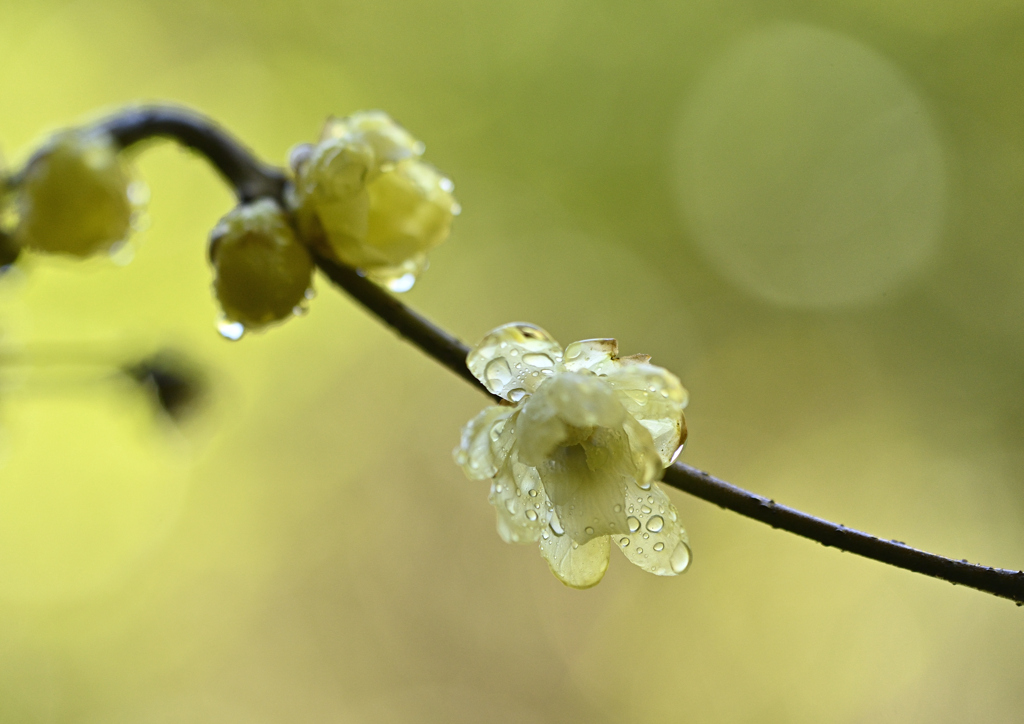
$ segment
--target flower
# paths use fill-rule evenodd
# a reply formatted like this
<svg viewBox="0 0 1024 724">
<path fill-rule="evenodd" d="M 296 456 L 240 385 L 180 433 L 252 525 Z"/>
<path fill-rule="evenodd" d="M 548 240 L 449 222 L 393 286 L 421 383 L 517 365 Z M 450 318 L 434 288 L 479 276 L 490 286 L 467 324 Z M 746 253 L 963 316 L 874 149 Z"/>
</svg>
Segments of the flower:
<svg viewBox="0 0 1024 724">
<path fill-rule="evenodd" d="M 491 331 L 467 357 L 468 369 L 494 394 L 511 403 L 487 408 L 465 426 L 454 457 L 471 480 L 491 479 L 490 501 L 497 512 L 498 534 L 507 542 L 538 543 L 554 574 L 567 585 L 583 589 L 598 584 L 607 569 L 612 541 L 635 564 L 656 575 L 678 575 L 690 564 L 690 550 L 675 507 L 655 482 L 680 451 L 687 434 L 683 412 L 688 396 L 677 377 L 651 363 L 645 354 L 618 359 L 615 339 L 582 340 L 563 349 L 547 332 L 531 324 L 511 323 Z"/>
<path fill-rule="evenodd" d="M 108 134 L 96 132 L 68 131 L 57 135 L 28 165 L 16 190 L 15 207 L 17 223 L 12 236 L 19 246 L 42 252 L 82 257 L 109 251 L 129 236 L 137 212 L 130 170 L 118 154 L 118 148 Z"/>
<path fill-rule="evenodd" d="M 311 283 L 313 263 L 308 251 L 297 239 L 284 213 L 275 201 L 265 198 L 235 208 L 224 217 L 210 234 L 209 257 L 215 271 L 214 290 L 227 320 L 249 329 L 257 329 L 292 316 L 305 303 Z"/>
<path fill-rule="evenodd" d="M 292 161 L 296 177 L 292 200 L 301 234 L 322 253 L 357 268 L 394 291 L 409 290 L 426 264 L 426 253 L 447 238 L 453 218 L 460 210 L 452 195 L 453 183 L 421 160 L 424 146 L 382 111 L 370 111 L 327 122 L 318 145 L 302 145 L 293 152 Z"/>
</svg>

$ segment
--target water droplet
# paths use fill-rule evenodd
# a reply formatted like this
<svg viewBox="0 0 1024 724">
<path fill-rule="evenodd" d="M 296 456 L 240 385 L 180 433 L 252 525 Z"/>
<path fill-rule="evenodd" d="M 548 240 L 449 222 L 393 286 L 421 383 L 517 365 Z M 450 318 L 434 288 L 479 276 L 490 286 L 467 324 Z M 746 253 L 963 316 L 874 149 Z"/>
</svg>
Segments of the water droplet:
<svg viewBox="0 0 1024 724">
<path fill-rule="evenodd" d="M 654 497 L 649 495 L 647 498 L 647 501 L 652 504 L 654 503 Z"/>
<path fill-rule="evenodd" d="M 647 480 L 642 480 L 644 481 L 639 482 L 638 485 L 641 489 L 645 490 L 649 490 L 651 487 L 651 481 Z"/>
<path fill-rule="evenodd" d="M 526 517 L 531 521 L 536 521 L 538 517 L 536 512 L 529 508 L 526 512 Z"/>
<path fill-rule="evenodd" d="M 386 282 L 386 285 L 389 290 L 393 292 L 400 293 L 409 291 L 414 285 L 416 281 L 415 275 L 411 273 L 406 273 L 401 276 Z"/>
<path fill-rule="evenodd" d="M 462 208 L 460 204 L 456 202 L 453 202 L 450 208 L 451 212 L 453 216 L 458 216 L 462 213 Z"/>
<path fill-rule="evenodd" d="M 127 195 L 130 203 L 137 206 L 145 204 L 149 202 L 151 196 L 149 186 L 145 183 L 140 181 L 136 181 L 129 184 L 127 190 Z"/>
<path fill-rule="evenodd" d="M 650 536 L 649 534 L 645 532 L 642 536 L 644 540 L 646 540 L 650 538 Z"/>
<path fill-rule="evenodd" d="M 512 357 L 518 356 L 518 350 L 513 348 L 514 349 L 510 350 L 510 356 L 514 356 Z"/>
<path fill-rule="evenodd" d="M 293 316 L 302 316 L 308 313 L 308 308 L 301 305 L 296 305 L 292 310 Z"/>
<path fill-rule="evenodd" d="M 622 547 L 628 547 L 630 543 L 630 541 L 628 537 L 622 537 L 619 542 Z"/>
<path fill-rule="evenodd" d="M 671 555 L 670 560 L 670 564 L 673 571 L 677 574 L 682 573 L 689 565 L 691 561 L 691 551 L 686 543 L 680 542 Z"/>
<path fill-rule="evenodd" d="M 508 363 L 505 359 L 500 357 L 490 361 L 485 368 L 484 375 L 489 387 L 495 390 L 499 390 L 505 387 L 512 379 L 513 375 Z"/>
<path fill-rule="evenodd" d="M 554 368 L 554 362 L 548 355 L 541 353 L 530 353 L 523 356 L 523 362 L 539 369 Z"/>
<path fill-rule="evenodd" d="M 575 551 L 576 548 L 577 550 L 579 546 L 578 542 L 574 541 L 572 543 L 572 547 Z"/>
<path fill-rule="evenodd" d="M 503 491 L 503 487 L 501 483 L 496 483 L 494 487 L 496 493 L 500 493 Z"/>
<path fill-rule="evenodd" d="M 643 406 L 647 404 L 648 400 L 647 394 L 643 391 L 633 390 L 623 390 L 624 394 L 639 405 Z"/>
<path fill-rule="evenodd" d="M 549 523 L 549 526 L 552 532 L 557 536 L 562 536 L 565 532 L 557 518 L 553 515 Z"/>
<path fill-rule="evenodd" d="M 515 514 L 515 501 L 511 498 L 504 500 L 506 508 L 510 514 Z"/>
<path fill-rule="evenodd" d="M 312 288 L 308 288 L 304 293 L 304 298 L 308 301 L 312 301 L 316 296 L 316 291 Z"/>
<path fill-rule="evenodd" d="M 658 542 L 653 546 L 653 550 L 657 552 L 659 552 L 663 551 L 665 546 L 663 542 Z"/>
<path fill-rule="evenodd" d="M 641 511 L 644 515 L 649 514 L 653 511 L 652 510 L 649 506 L 645 505 L 641 507 Z"/>
<path fill-rule="evenodd" d="M 449 179 L 443 176 L 439 181 L 439 186 L 441 190 L 447 193 L 450 193 L 454 191 L 454 183 Z"/>
<path fill-rule="evenodd" d="M 585 533 L 588 535 L 593 535 L 595 531 L 593 527 L 589 526 L 585 528 Z"/>
<path fill-rule="evenodd" d="M 618 504 L 616 504 L 613 509 L 615 513 L 621 512 L 622 510 L 622 505 Z"/>
<path fill-rule="evenodd" d="M 647 521 L 646 526 L 649 531 L 656 533 L 661 531 L 664 526 L 664 519 L 659 515 L 654 515 Z"/>
<path fill-rule="evenodd" d="M 232 341 L 236 341 L 242 338 L 245 332 L 245 328 L 243 324 L 236 322 L 220 321 L 217 326 L 218 332 L 225 338 Z"/>
<path fill-rule="evenodd" d="M 517 403 L 521 401 L 527 394 L 525 390 L 521 388 L 517 388 L 512 390 L 507 393 L 507 397 L 511 402 Z"/>
<path fill-rule="evenodd" d="M 121 241 L 112 246 L 109 251 L 109 257 L 114 264 L 118 266 L 127 266 L 134 259 L 135 253 L 134 245 L 130 242 L 126 241 Z"/>
<path fill-rule="evenodd" d="M 643 553 L 643 549 L 641 548 L 637 548 L 637 552 L 638 554 L 642 554 Z"/>
<path fill-rule="evenodd" d="M 530 490 L 529 491 L 529 496 L 534 498 L 538 496 L 538 492 L 536 489 L 532 489 Z"/>
<path fill-rule="evenodd" d="M 630 532 L 636 532 L 640 527 L 640 521 L 636 517 L 630 516 L 627 518 L 627 522 Z"/>
<path fill-rule="evenodd" d="M 423 155 L 425 152 L 426 148 L 425 144 L 421 141 L 416 141 L 413 146 L 413 153 L 418 156 Z"/>
</svg>

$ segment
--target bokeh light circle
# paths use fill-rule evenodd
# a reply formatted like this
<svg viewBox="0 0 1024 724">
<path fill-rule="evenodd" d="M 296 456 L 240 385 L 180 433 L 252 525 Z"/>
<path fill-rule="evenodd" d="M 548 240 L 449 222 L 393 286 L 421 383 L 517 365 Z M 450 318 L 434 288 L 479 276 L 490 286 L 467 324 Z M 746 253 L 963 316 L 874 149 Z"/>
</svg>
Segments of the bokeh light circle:
<svg viewBox="0 0 1024 724">
<path fill-rule="evenodd" d="M 767 301 L 786 306 L 825 307 L 861 304 L 875 300 L 919 271 L 935 252 L 942 226 L 946 184 L 942 146 L 925 103 L 899 69 L 871 48 L 841 35 L 806 25 L 780 24 L 742 38 L 708 69 L 688 98 L 678 127 L 676 167 L 679 207 L 694 238 L 708 259 L 734 284 Z"/>
</svg>

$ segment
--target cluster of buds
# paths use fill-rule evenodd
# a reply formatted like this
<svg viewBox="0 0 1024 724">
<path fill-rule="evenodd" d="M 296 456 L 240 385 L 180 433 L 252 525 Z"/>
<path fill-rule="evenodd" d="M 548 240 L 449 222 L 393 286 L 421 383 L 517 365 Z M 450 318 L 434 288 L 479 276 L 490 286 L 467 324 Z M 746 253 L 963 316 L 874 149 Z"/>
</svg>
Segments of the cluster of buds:
<svg viewBox="0 0 1024 724">
<path fill-rule="evenodd" d="M 446 239 L 459 208 L 452 196 L 452 182 L 421 160 L 425 146 L 385 114 L 376 110 L 328 121 L 318 144 L 302 144 L 291 153 L 294 176 L 283 199 L 264 197 L 240 205 L 223 217 L 210 236 L 209 258 L 214 270 L 214 292 L 222 311 L 221 333 L 230 338 L 239 338 L 247 330 L 258 330 L 302 312 L 312 295 L 313 252 L 350 266 L 394 291 L 408 290 L 426 265 L 426 253 Z M 100 129 L 62 131 L 47 142 L 16 177 L 0 176 L 0 268 L 13 263 L 23 250 L 82 258 L 116 252 L 138 226 L 142 186 L 114 138 Z"/>
</svg>

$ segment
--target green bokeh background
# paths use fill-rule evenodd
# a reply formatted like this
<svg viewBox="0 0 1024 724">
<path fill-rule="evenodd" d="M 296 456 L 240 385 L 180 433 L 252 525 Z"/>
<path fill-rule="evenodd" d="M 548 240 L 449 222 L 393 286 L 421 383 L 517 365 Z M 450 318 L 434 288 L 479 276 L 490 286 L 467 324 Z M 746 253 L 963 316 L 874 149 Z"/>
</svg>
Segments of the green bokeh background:
<svg viewBox="0 0 1024 724">
<path fill-rule="evenodd" d="M 56 2 L 0 0 L 0 144 L 14 166 L 46 132 L 132 101 L 172 99 L 213 115 L 270 161 L 282 163 L 291 145 L 315 137 L 326 115 L 383 107 L 427 143 L 427 158 L 453 178 L 464 213 L 407 301 L 468 341 L 517 318 L 544 326 L 562 341 L 615 335 L 624 353 L 646 352 L 679 375 L 692 393 L 686 461 L 789 505 L 940 553 L 1007 567 L 1024 567 L 1024 7 L 1020 0 L 903 0 L 659 2 L 473 1 Z M 153 196 L 132 264 L 35 261 L 0 285 L 0 342 L 13 346 L 63 342 L 128 351 L 172 344 L 205 365 L 214 383 L 213 403 L 181 432 L 155 422 L 141 397 L 114 384 L 58 381 L 24 369 L 4 371 L 0 419 L 0 722 L 152 723 L 689 721 L 694 722 L 1018 722 L 1024 709 L 1024 612 L 1007 602 L 832 551 L 673 492 L 696 556 L 680 579 L 655 579 L 615 555 L 604 583 L 585 593 L 563 588 L 532 547 L 505 546 L 496 535 L 485 485 L 467 482 L 449 457 L 461 425 L 481 408 L 484 398 L 377 324 L 321 278 L 309 315 L 233 344 L 217 336 L 204 239 L 233 198 L 203 163 L 163 144 L 138 159 Z M 886 102 L 913 111 L 893 118 L 915 143 L 926 129 L 938 164 L 886 166 L 898 149 L 870 120 Z M 749 284 L 734 268 L 750 250 L 696 218 L 710 207 L 736 229 L 781 228 L 755 256 L 765 273 Z M 828 272 L 829 287 L 785 299 L 757 287 L 802 263 L 813 279 Z M 803 220 L 836 221 L 814 194 L 852 204 L 853 231 L 806 234 Z M 774 39 L 796 35 L 816 50 L 797 64 L 773 63 Z M 885 204 L 870 194 L 898 167 L 911 175 Z M 790 234 L 822 244 L 816 257 L 780 241 Z M 776 85 L 727 85 L 764 67 Z M 840 125 L 858 152 L 828 156 Z M 873 247 L 868 216 L 894 235 L 886 247 Z M 901 243 L 916 233 L 927 249 L 900 262 Z M 828 298 L 845 284 L 867 284 L 851 302 Z M 939 189 L 917 207 L 901 192 Z M 694 152 L 709 161 L 706 176 L 693 176 Z M 849 85 L 829 73 L 847 62 Z"/>
</svg>

